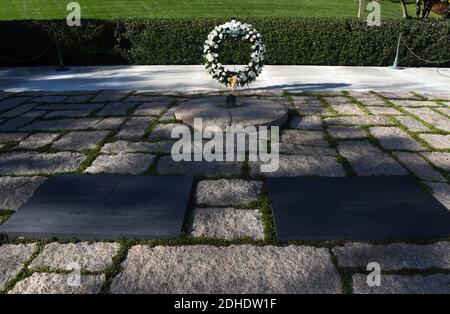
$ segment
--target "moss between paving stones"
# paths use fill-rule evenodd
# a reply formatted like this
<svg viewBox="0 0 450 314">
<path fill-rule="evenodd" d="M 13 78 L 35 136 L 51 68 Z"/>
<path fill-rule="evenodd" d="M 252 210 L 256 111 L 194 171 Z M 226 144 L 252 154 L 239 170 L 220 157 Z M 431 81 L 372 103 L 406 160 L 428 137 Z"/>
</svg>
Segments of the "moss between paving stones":
<svg viewBox="0 0 450 314">
<path fill-rule="evenodd" d="M 120 264 L 126 259 L 129 248 L 136 244 L 144 244 L 152 246 L 163 245 L 175 246 L 182 245 L 201 245 L 228 246 L 234 244 L 268 245 L 269 244 L 283 246 L 290 244 L 301 245 L 307 245 L 319 247 L 327 247 L 330 251 L 333 246 L 345 244 L 347 241 L 322 242 L 318 241 L 294 241 L 287 243 L 281 243 L 276 238 L 275 229 L 273 221 L 270 198 L 264 188 L 261 198 L 258 202 L 254 202 L 240 206 L 243 208 L 259 208 L 262 214 L 262 218 L 264 225 L 265 235 L 265 239 L 261 241 L 254 241 L 250 239 L 239 239 L 232 241 L 227 241 L 219 239 L 203 238 L 191 238 L 188 233 L 189 228 L 191 221 L 191 213 L 193 206 L 192 198 L 183 225 L 183 233 L 179 238 L 172 240 L 127 241 L 119 241 L 120 246 L 118 254 L 113 259 L 113 264 L 108 267 L 104 272 L 106 279 L 102 287 L 101 293 L 107 293 L 113 279 L 121 270 Z M 362 274 L 367 273 L 365 269 L 340 267 L 335 256 L 331 254 L 333 262 L 341 278 L 342 288 L 342 293 L 352 293 L 352 276 L 359 273 Z M 15 279 L 9 282 L 3 293 L 9 291 L 18 281 L 31 275 L 31 271 L 26 268 L 43 247 L 44 243 L 49 243 L 55 240 L 50 239 L 48 240 L 38 240 L 39 248 L 28 262 L 25 268 L 21 270 Z M 391 272 L 385 272 L 403 275 L 427 274 L 442 273 L 447 274 L 450 270 L 436 269 L 430 269 L 422 270 L 409 269 Z M 88 166 L 98 155 L 101 148 L 105 143 L 112 140 L 117 131 L 113 131 L 108 138 L 103 141 L 93 150 L 83 151 L 88 157 L 84 168 Z M 3 236 L 0 239 L 0 244 L 9 243 L 27 243 L 37 241 L 33 239 L 14 239 Z M 337 153 L 337 159 L 343 166 L 348 176 L 354 175 L 354 171 L 345 159 Z M 427 239 L 425 240 L 406 241 L 409 243 L 416 243 L 423 244 L 434 243 L 440 240 L 450 241 L 450 239 Z M 243 163 L 243 167 L 242 175 L 234 178 L 249 179 L 248 170 L 248 163 Z M 330 137 L 325 128 L 325 138 L 329 143 L 331 147 L 336 147 L 337 141 Z M 399 239 L 394 241 L 366 241 L 367 243 L 376 244 L 398 243 Z M 369 136 L 369 140 L 384 152 L 390 155 L 390 152 L 379 147 L 374 139 Z M 151 168 L 155 168 L 157 160 L 153 164 L 145 175 L 154 175 L 155 173 Z M 12 212 L 0 212 L 0 217 L 7 217 Z M 284 97 L 289 98 L 292 106 L 291 94 L 284 92 Z M 331 95 L 327 93 L 319 96 L 326 97 L 335 96 L 340 94 Z M 45 272 L 49 270 L 44 268 L 36 270 L 39 272 Z M 405 130 L 409 134 L 412 136 L 416 133 Z M 17 142 L 12 142 L 11 147 L 17 146 Z M 57 241 L 61 243 L 73 242 L 71 241 Z M 195 180 L 205 179 L 199 176 Z M 162 123 L 156 119 L 155 123 Z M 369 125 L 363 128 L 368 129 Z M 387 101 L 390 106 L 394 106 Z M 420 181 L 424 186 L 426 185 Z"/>
</svg>

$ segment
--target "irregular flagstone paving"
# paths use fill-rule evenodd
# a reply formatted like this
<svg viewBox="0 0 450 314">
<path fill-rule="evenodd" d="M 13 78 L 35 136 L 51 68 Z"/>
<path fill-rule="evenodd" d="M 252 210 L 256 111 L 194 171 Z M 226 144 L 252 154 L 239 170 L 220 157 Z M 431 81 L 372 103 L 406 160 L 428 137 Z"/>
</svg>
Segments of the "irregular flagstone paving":
<svg viewBox="0 0 450 314">
<path fill-rule="evenodd" d="M 437 148 L 440 149 L 450 149 L 450 135 L 430 134 L 424 134 L 420 135 L 420 137 L 427 142 L 432 146 Z"/>
<path fill-rule="evenodd" d="M 31 268 L 47 267 L 53 270 L 65 270 L 70 269 L 71 262 L 79 264 L 80 269 L 88 271 L 101 271 L 112 264 L 112 258 L 117 254 L 119 245 L 116 243 L 89 243 L 83 242 L 75 244 L 73 243 L 65 244 L 51 243 L 45 246 L 43 250 L 32 262 L 28 267 Z"/>
<path fill-rule="evenodd" d="M 407 171 L 393 159 L 385 154 L 380 150 L 366 141 L 346 141 L 340 143 L 338 150 L 340 154 L 348 160 L 358 175 L 366 176 L 377 175 L 406 175 Z"/>
<path fill-rule="evenodd" d="M 86 169 L 85 172 L 90 173 L 96 173 L 119 174 L 139 174 L 145 172 L 150 166 L 153 163 L 155 156 L 150 154 L 135 153 L 131 154 L 132 153 L 126 154 L 120 153 L 120 154 L 108 156 L 104 155 L 100 156 L 93 162 L 91 166 Z"/>
<path fill-rule="evenodd" d="M 258 210 L 227 208 L 198 208 L 194 210 L 191 235 L 194 237 L 206 237 L 230 240 L 242 238 L 251 238 L 255 240 L 260 240 L 264 239 L 264 229 L 261 220 L 261 215 Z"/>
<path fill-rule="evenodd" d="M 36 248 L 35 244 L 5 244 L 0 247 L 0 291 L 2 290 L 7 282 L 15 277 L 24 265 L 27 260 L 31 258 L 32 255 Z"/>
<path fill-rule="evenodd" d="M 261 173 L 262 161 L 189 161 L 175 162 L 170 155 L 174 141 L 170 137 L 172 128 L 178 125 L 174 113 L 181 102 L 201 95 L 160 96 L 147 93 L 121 91 L 77 92 L 42 92 L 0 93 L 0 221 L 4 220 L 30 198 L 48 176 L 72 173 L 83 173 L 165 175 L 196 175 L 192 193 L 192 203 L 185 222 L 184 240 L 204 245 L 157 246 L 135 245 L 119 261 L 120 245 L 116 242 L 47 243 L 38 249 L 38 244 L 21 244 L 0 239 L 0 292 L 15 293 L 128 293 L 132 292 L 179 293 L 210 292 L 223 293 L 448 293 L 450 250 L 448 239 L 428 240 L 427 245 L 407 243 L 373 244 L 347 242 L 341 245 L 330 244 L 326 249 L 299 245 L 285 246 L 273 241 L 270 226 L 272 219 L 264 186 L 267 177 L 292 176 L 332 176 L 415 175 L 450 212 L 450 127 L 449 118 L 450 94 L 423 95 L 427 101 L 410 92 L 385 93 L 343 92 L 281 96 L 266 92 L 259 94 L 290 108 L 290 118 L 280 129 L 280 167 L 273 173 Z M 363 271 L 369 262 L 377 262 L 390 274 L 382 274 L 382 287 L 367 286 L 367 276 Z M 70 274 L 62 273 L 71 262 L 78 262 L 83 272 L 80 286 L 70 285 Z M 349 283 L 338 275 L 338 270 L 349 274 Z M 106 276 L 111 268 L 119 270 L 112 279 Z M 16 278 L 25 266 L 27 275 Z M 219 246 L 220 241 L 228 241 L 231 246 Z M 8 281 L 7 291 L 2 291 Z"/>
<path fill-rule="evenodd" d="M 319 248 L 291 246 L 286 247 L 237 245 L 226 247 L 202 246 L 153 247 L 145 246 L 136 246 L 131 248 L 126 261 L 122 264 L 123 272 L 114 279 L 111 288 L 111 293 L 214 293 L 218 294 L 243 293 L 339 293 L 341 288 L 338 275 L 331 261 L 331 257 L 326 249 Z"/>
<path fill-rule="evenodd" d="M 250 168 L 250 173 L 253 175 L 261 175 L 269 177 L 298 176 L 312 176 L 314 175 L 336 177 L 345 176 L 345 172 L 341 165 L 337 161 L 334 157 L 326 156 L 293 155 L 280 155 L 279 162 L 279 167 L 276 171 L 261 173 L 261 165 L 264 163 L 258 162 L 249 162 Z"/>
<path fill-rule="evenodd" d="M 100 292 L 103 283 L 105 279 L 105 275 L 83 275 L 80 279 L 79 285 L 75 282 L 72 283 L 73 279 L 70 275 L 53 273 L 33 273 L 31 276 L 19 281 L 9 293 L 12 294 L 96 294 Z"/>
<path fill-rule="evenodd" d="M 300 117 L 298 116 L 294 116 L 291 120 L 289 127 L 293 129 L 315 130 L 322 130 L 323 128 L 323 124 L 322 119 L 318 116 L 304 116 Z"/>
<path fill-rule="evenodd" d="M 9 210 L 16 210 L 25 202 L 31 197 L 34 192 L 46 179 L 43 177 L 0 177 L 0 209 Z"/>
<path fill-rule="evenodd" d="M 440 201 L 445 207 L 450 210 L 450 186 L 449 184 L 441 183 L 436 183 L 430 182 L 426 184 L 431 187 L 431 188 L 436 199 Z"/>
<path fill-rule="evenodd" d="M 423 158 L 418 155 L 414 153 L 404 152 L 394 152 L 394 154 L 404 166 L 410 170 L 419 177 L 424 180 L 432 180 L 446 182 L 447 180 L 429 164 Z"/>
<path fill-rule="evenodd" d="M 441 114 L 437 113 L 431 109 L 429 108 L 406 108 L 405 110 L 416 116 L 422 120 L 434 126 L 439 129 L 449 132 L 450 132 L 450 124 L 448 118 Z"/>
<path fill-rule="evenodd" d="M 327 128 L 327 130 L 332 137 L 339 139 L 356 139 L 363 138 L 367 137 L 367 135 L 362 128 L 358 127 L 338 126 L 331 126 Z"/>
<path fill-rule="evenodd" d="M 46 173 L 61 173 L 72 172 L 76 170 L 83 160 L 85 160 L 86 156 L 82 154 L 69 152 L 49 153 L 39 153 L 25 152 L 21 153 L 17 152 L 18 153 L 9 153 L 0 155 L 0 175 L 26 175 Z"/>
<path fill-rule="evenodd" d="M 37 133 L 31 135 L 26 139 L 20 142 L 18 146 L 19 148 L 30 149 L 37 149 L 47 145 L 53 142 L 59 135 L 58 133 Z"/>
<path fill-rule="evenodd" d="M 129 153 L 136 152 L 161 153 L 170 154 L 172 147 L 173 143 L 172 141 L 152 142 L 135 142 L 119 140 L 115 142 L 105 144 L 101 150 L 102 153 L 107 154 Z"/>
<path fill-rule="evenodd" d="M 206 180 L 198 182 L 196 193 L 196 203 L 200 204 L 221 206 L 238 205 L 248 204 L 258 200 L 261 194 L 263 182 L 256 181 L 234 180 Z"/>
<path fill-rule="evenodd" d="M 96 145 L 108 135 L 108 131 L 93 131 L 89 132 L 72 132 L 65 135 L 51 146 L 56 149 L 61 150 L 79 151 L 83 149 L 92 149 L 96 147 Z"/>
<path fill-rule="evenodd" d="M 432 152 L 428 153 L 422 153 L 422 155 L 434 164 L 434 165 L 447 171 L 450 171 L 450 153 Z"/>
<path fill-rule="evenodd" d="M 401 124 L 411 131 L 414 132 L 429 131 L 429 129 L 424 125 L 420 122 L 408 116 L 396 116 L 395 119 L 399 121 Z"/>
<path fill-rule="evenodd" d="M 395 127 L 374 127 L 369 129 L 371 134 L 377 138 L 381 145 L 385 148 L 393 150 L 410 150 L 419 151 L 424 149 L 421 145 L 405 132 L 399 128 Z"/>
<path fill-rule="evenodd" d="M 434 267 L 445 269 L 450 269 L 450 242 L 439 242 L 435 244 L 424 245 L 397 243 L 386 245 L 373 245 L 362 243 L 351 243 L 344 246 L 332 248 L 337 257 L 339 265 L 346 267 L 366 267 L 371 262 L 378 262 L 381 266 L 382 270 L 417 269 L 426 269 Z"/>
</svg>

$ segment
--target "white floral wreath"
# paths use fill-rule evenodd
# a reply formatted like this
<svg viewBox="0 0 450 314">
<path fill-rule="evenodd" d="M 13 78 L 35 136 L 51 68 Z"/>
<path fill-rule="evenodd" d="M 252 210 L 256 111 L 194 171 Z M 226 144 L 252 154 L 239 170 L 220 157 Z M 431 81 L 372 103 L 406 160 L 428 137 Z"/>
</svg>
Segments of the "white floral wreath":
<svg viewBox="0 0 450 314">
<path fill-rule="evenodd" d="M 214 79 L 227 86 L 232 84 L 233 78 L 235 75 L 235 86 L 244 86 L 254 82 L 262 71 L 264 65 L 263 62 L 265 58 L 266 48 L 262 40 L 262 35 L 254 29 L 252 25 L 233 20 L 217 27 L 209 34 L 204 46 L 204 51 L 205 67 Z M 219 44 L 229 36 L 234 37 L 240 37 L 244 40 L 248 40 L 252 44 L 252 48 L 251 60 L 248 64 L 244 66 L 244 70 L 236 72 L 228 69 L 218 61 L 219 55 Z"/>
</svg>

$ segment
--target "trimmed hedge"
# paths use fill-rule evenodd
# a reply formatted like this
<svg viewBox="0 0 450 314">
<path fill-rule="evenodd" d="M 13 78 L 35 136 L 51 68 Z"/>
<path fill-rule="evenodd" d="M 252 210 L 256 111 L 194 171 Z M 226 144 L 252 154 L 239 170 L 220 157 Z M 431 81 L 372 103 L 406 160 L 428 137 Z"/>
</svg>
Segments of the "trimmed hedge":
<svg viewBox="0 0 450 314">
<path fill-rule="evenodd" d="M 14 21 L 0 22 L 0 66 L 23 65 L 53 65 L 57 63 L 56 50 L 53 46 L 39 59 L 27 62 L 14 62 L 6 59 L 28 59 L 41 53 L 57 40 L 62 48 L 65 62 L 71 65 L 131 64 L 202 64 L 203 43 L 211 29 L 227 20 L 215 18 L 204 18 L 200 19 L 180 19 L 82 20 L 82 27 L 67 27 L 62 21 Z M 450 20 L 384 20 L 382 27 L 368 27 L 365 22 L 350 18 L 294 18 L 249 18 L 244 21 L 250 23 L 263 34 L 268 51 L 266 64 L 312 65 L 360 65 L 383 66 L 390 65 L 393 61 L 399 33 L 401 31 L 405 40 L 415 53 L 430 60 L 444 60 L 450 58 Z M 248 50 L 237 49 L 238 43 L 230 43 L 223 58 L 225 62 L 244 64 L 248 59 Z M 446 64 L 433 64 L 425 63 L 417 59 L 402 46 L 401 66 L 449 66 L 450 62 Z"/>
</svg>

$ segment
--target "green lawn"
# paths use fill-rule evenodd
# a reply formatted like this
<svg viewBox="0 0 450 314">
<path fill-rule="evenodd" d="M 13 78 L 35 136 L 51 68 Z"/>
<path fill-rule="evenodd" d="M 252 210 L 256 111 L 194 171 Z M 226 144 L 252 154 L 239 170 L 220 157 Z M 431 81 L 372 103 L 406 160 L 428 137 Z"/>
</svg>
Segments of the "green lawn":
<svg viewBox="0 0 450 314">
<path fill-rule="evenodd" d="M 169 18 L 214 17 L 279 16 L 356 16 L 358 9 L 358 0 L 78 0 L 82 7 L 82 17 L 89 18 L 102 18 L 106 19 L 117 18 L 149 17 L 158 18 Z M 70 0 L 0 0 L 0 20 L 23 19 L 40 19 L 63 18 L 67 15 L 66 5 Z M 401 8 L 398 0 L 382 0 L 382 16 L 390 18 L 401 17 Z M 414 14 L 414 0 L 410 0 L 410 14 Z"/>
</svg>

